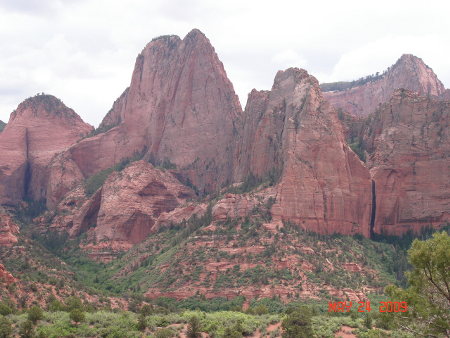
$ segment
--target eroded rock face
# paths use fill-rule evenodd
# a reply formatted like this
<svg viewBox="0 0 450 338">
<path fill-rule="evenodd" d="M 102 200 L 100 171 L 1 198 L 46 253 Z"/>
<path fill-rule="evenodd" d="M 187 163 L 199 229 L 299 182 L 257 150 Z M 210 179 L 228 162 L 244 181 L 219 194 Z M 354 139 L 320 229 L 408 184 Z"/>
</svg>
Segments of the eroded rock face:
<svg viewBox="0 0 450 338">
<path fill-rule="evenodd" d="M 376 185 L 376 214 L 374 231 L 378 233 L 403 234 L 410 230 L 417 231 L 428 226 L 441 226 L 450 220 L 450 137 L 449 133 L 450 111 L 450 102 L 431 99 L 406 90 L 397 90 L 393 95 L 390 101 L 382 106 L 370 119 L 369 126 L 365 131 L 365 143 L 370 155 L 368 159 L 368 165 Z"/>
<path fill-rule="evenodd" d="M 54 155 L 68 148 L 81 138 L 92 130 L 91 126 L 85 123 L 81 119 L 72 109 L 68 108 L 58 99 L 49 95 L 39 95 L 23 101 L 11 115 L 10 119 L 5 129 L 0 135 L 0 204 L 14 204 L 23 198 L 31 198 L 37 200 L 46 198 L 48 175 L 47 167 Z"/>
<path fill-rule="evenodd" d="M 273 187 L 259 192 L 251 194 L 236 194 L 228 193 L 213 206 L 212 211 L 213 221 L 224 221 L 228 219 L 234 219 L 243 218 L 251 214 L 253 208 L 261 204 L 261 201 L 267 202 L 269 198 L 275 199 L 276 191 Z"/>
<path fill-rule="evenodd" d="M 7 285 L 12 284 L 16 282 L 16 280 L 11 273 L 7 271 L 3 264 L 0 264 L 0 283 L 4 283 Z"/>
<path fill-rule="evenodd" d="M 380 104 L 388 101 L 393 93 L 396 89 L 402 88 L 414 91 L 424 95 L 438 96 L 444 93 L 445 89 L 443 85 L 431 68 L 428 67 L 421 59 L 409 54 L 405 54 L 386 72 L 379 78 L 374 81 L 369 81 L 363 85 L 340 91 L 332 91 L 324 93 L 324 97 L 335 107 L 359 116 L 366 116 L 375 111 Z"/>
<path fill-rule="evenodd" d="M 232 180 L 232 165 L 233 123 L 240 113 L 241 109 L 238 99 L 222 65 L 208 39 L 199 30 L 193 30 L 183 40 L 176 36 L 166 36 L 158 38 L 149 43 L 137 58 L 130 86 L 114 104 L 102 123 L 101 128 L 116 126 L 106 132 L 81 141 L 68 151 L 70 160 L 76 164 L 83 176 L 87 177 L 114 164 L 136 152 L 146 152 L 145 158 L 157 164 L 168 163 L 176 166 L 182 179 L 193 183 L 201 191 L 210 191 Z M 65 180 L 51 184 L 65 187 Z M 69 185 L 65 190 L 70 190 Z"/>
<path fill-rule="evenodd" d="M 242 179 L 250 174 L 262 177 L 274 172 L 280 177 L 277 185 L 276 203 L 271 210 L 275 218 L 296 223 L 303 228 L 320 233 L 332 233 L 337 232 L 347 234 L 360 233 L 369 236 L 370 196 L 370 179 L 369 172 L 345 143 L 344 132 L 335 112 L 323 98 L 317 80 L 303 70 L 293 68 L 277 73 L 271 92 L 251 92 L 244 116 L 243 129 L 241 135 L 244 145 L 236 155 L 237 163 L 236 180 Z"/>
<path fill-rule="evenodd" d="M 53 219 L 53 228 L 66 230 L 73 238 L 88 231 L 90 243 L 98 243 L 105 242 L 101 246 L 118 248 L 122 250 L 142 241 L 152 232 L 162 226 L 179 223 L 190 218 L 193 214 L 202 215 L 206 209 L 206 204 L 188 203 L 188 200 L 195 197 L 195 193 L 189 188 L 183 185 L 169 172 L 154 168 L 150 163 L 141 160 L 133 163 L 121 172 L 115 172 L 110 175 L 103 186 L 89 198 L 85 196 L 82 187 L 75 189 L 62 200 L 58 206 L 58 216 Z"/>
<path fill-rule="evenodd" d="M 17 243 L 18 241 L 17 235 L 19 234 L 19 227 L 14 221 L 10 215 L 0 208 L 0 247 L 4 246 L 5 247 L 9 247 Z"/>
<path fill-rule="evenodd" d="M 97 219 L 97 225 L 94 231 L 96 240 L 100 241 L 104 240 L 127 241 L 134 244 L 143 240 L 153 229 L 156 221 L 161 214 L 170 212 L 183 204 L 186 200 L 195 196 L 192 190 L 183 185 L 170 173 L 155 169 L 152 165 L 143 161 L 138 161 L 123 171 L 112 174 L 103 187 L 101 193 L 101 201 Z"/>
</svg>

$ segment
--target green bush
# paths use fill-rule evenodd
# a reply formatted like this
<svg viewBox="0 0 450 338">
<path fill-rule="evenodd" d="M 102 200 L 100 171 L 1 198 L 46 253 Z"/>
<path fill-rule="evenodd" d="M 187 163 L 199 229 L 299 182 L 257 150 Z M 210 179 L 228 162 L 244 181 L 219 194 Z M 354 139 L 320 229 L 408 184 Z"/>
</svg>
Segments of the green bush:
<svg viewBox="0 0 450 338">
<path fill-rule="evenodd" d="M 174 337 L 174 332 L 172 329 L 166 328 L 160 328 L 162 329 L 158 329 L 155 333 L 155 338 L 170 338 Z"/>
<path fill-rule="evenodd" d="M 84 311 L 84 306 L 80 298 L 73 296 L 71 296 L 67 298 L 65 302 L 66 304 L 66 311 L 70 312 L 73 310 L 78 309 L 82 311 L 83 309 Z"/>
<path fill-rule="evenodd" d="M 85 192 L 87 196 L 90 196 L 94 194 L 104 183 L 108 177 L 113 171 L 113 168 L 109 168 L 104 170 L 103 170 L 93 175 L 86 180 L 85 187 Z"/>
<path fill-rule="evenodd" d="M 72 310 L 71 311 L 69 316 L 71 320 L 78 324 L 79 323 L 84 321 L 85 320 L 85 316 L 84 312 L 83 312 L 79 309 L 76 308 Z"/>
<path fill-rule="evenodd" d="M 34 331 L 33 322 L 30 320 L 26 320 L 20 325 L 19 334 L 21 338 L 30 338 L 34 337 Z"/>
<path fill-rule="evenodd" d="M 5 317 L 4 316 L 0 316 L 0 338 L 8 338 L 12 336 L 12 333 L 13 331 L 11 322 Z"/>
<path fill-rule="evenodd" d="M 187 337 L 190 338 L 196 338 L 201 337 L 200 328 L 200 322 L 198 317 L 196 316 L 192 316 L 189 321 L 187 332 Z"/>
<path fill-rule="evenodd" d="M 37 306 L 32 306 L 28 311 L 28 318 L 31 322 L 35 324 L 37 321 L 43 319 L 43 312 L 41 308 Z"/>
<path fill-rule="evenodd" d="M 145 331 L 147 324 L 145 315 L 141 314 L 138 318 L 137 329 L 140 331 Z"/>
<path fill-rule="evenodd" d="M 91 196 L 104 184 L 106 180 L 113 171 L 117 171 L 119 172 L 126 168 L 130 163 L 140 160 L 144 156 L 146 149 L 135 152 L 131 157 L 123 159 L 112 167 L 103 170 L 98 172 L 87 179 L 85 183 L 85 193 L 87 196 Z"/>
<path fill-rule="evenodd" d="M 10 306 L 3 302 L 0 302 L 0 315 L 6 316 L 12 313 L 13 311 Z"/>
<path fill-rule="evenodd" d="M 283 320 L 282 325 L 284 330 L 283 337 L 292 338 L 308 338 L 313 336 L 312 324 L 311 322 L 312 314 L 310 309 L 305 307 L 299 307 L 292 312 Z"/>
</svg>

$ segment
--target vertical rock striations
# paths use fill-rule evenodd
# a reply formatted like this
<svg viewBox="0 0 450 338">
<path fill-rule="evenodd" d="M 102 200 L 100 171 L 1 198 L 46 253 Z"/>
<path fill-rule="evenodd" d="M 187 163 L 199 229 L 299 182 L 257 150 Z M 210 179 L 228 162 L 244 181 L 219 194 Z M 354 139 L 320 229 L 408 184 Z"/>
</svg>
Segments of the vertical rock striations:
<svg viewBox="0 0 450 338">
<path fill-rule="evenodd" d="M 72 109 L 68 108 L 58 99 L 49 95 L 38 95 L 23 101 L 11 115 L 10 119 L 4 130 L 0 135 L 0 204 L 15 204 L 20 200 L 26 198 L 38 200 L 46 198 L 48 175 L 48 166 L 54 155 L 68 148 L 81 138 L 92 130 L 91 126 L 85 123 L 81 119 Z"/>
<path fill-rule="evenodd" d="M 450 137 L 449 133 L 450 111 L 450 102 L 437 100 L 406 90 L 396 90 L 389 102 L 381 106 L 374 115 L 369 118 L 364 134 L 364 144 L 369 154 L 368 165 L 376 185 L 376 200 L 377 210 L 374 224 L 376 233 L 403 234 L 410 230 L 417 232 L 425 227 L 442 225 L 450 221 Z"/>
<path fill-rule="evenodd" d="M 317 80 L 303 70 L 293 68 L 277 73 L 271 92 L 262 92 L 252 91 L 244 114 L 237 155 L 236 179 L 240 180 L 251 174 L 261 177 L 276 172 L 278 177 L 276 202 L 272 209 L 273 217 L 286 221 L 295 222 L 305 229 L 321 233 L 332 233 L 336 232 L 348 234 L 360 233 L 369 236 L 371 200 L 370 196 L 371 186 L 369 172 L 345 143 L 344 132 L 335 112 L 323 98 Z"/>
<path fill-rule="evenodd" d="M 182 40 L 176 36 L 165 36 L 155 39 L 147 45 L 137 58 L 130 86 L 114 104 L 111 110 L 104 119 L 100 127 L 104 130 L 114 127 L 106 132 L 81 141 L 69 150 L 70 155 L 66 157 L 67 162 L 73 162 L 80 170 L 83 176 L 87 177 L 114 164 L 136 152 L 146 152 L 145 158 L 156 164 L 177 167 L 180 178 L 186 182 L 190 181 L 201 191 L 211 191 L 231 181 L 233 168 L 232 155 L 234 121 L 239 117 L 241 110 L 240 104 L 222 65 L 208 39 L 198 30 L 193 30 Z M 65 186 L 65 179 L 58 180 L 61 176 L 55 173 L 56 185 Z M 53 199 L 55 203 L 59 197 L 59 193 Z M 67 183 L 66 192 L 71 187 Z"/>
</svg>

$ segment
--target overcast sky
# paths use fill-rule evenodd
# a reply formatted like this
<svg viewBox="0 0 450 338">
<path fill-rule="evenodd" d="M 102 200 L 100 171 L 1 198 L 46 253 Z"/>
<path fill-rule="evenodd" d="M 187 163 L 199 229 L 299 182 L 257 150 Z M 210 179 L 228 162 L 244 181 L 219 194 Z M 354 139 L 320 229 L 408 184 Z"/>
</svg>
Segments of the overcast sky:
<svg viewBox="0 0 450 338">
<path fill-rule="evenodd" d="M 199 28 L 211 40 L 244 107 L 251 88 L 270 89 L 276 71 L 293 66 L 304 68 L 323 82 L 354 79 L 383 70 L 394 63 L 404 53 L 411 53 L 422 58 L 437 74 L 446 87 L 450 87 L 450 5 L 448 1 L 344 1 L 286 1 L 184 0 L 0 0 L 0 120 L 7 121 L 11 112 L 26 98 L 41 92 L 55 95 L 76 111 L 86 122 L 97 125 L 110 108 L 113 102 L 129 84 L 136 56 L 153 37 L 168 34 L 175 34 L 183 37 L 193 28 Z"/>
</svg>

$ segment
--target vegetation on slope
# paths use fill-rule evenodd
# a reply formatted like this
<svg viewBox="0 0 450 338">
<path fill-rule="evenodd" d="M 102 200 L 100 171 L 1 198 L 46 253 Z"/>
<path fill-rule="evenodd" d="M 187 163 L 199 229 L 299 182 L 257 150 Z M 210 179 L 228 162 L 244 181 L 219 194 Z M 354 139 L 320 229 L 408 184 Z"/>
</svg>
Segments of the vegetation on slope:
<svg viewBox="0 0 450 338">
<path fill-rule="evenodd" d="M 359 79 L 347 82 L 343 81 L 331 83 L 324 83 L 320 84 L 320 87 L 323 92 L 334 91 L 342 91 L 363 85 L 370 82 L 374 82 L 380 79 L 384 76 L 386 72 L 380 74 L 377 72 L 376 74 L 368 75 L 369 76 L 359 78 Z"/>
</svg>

